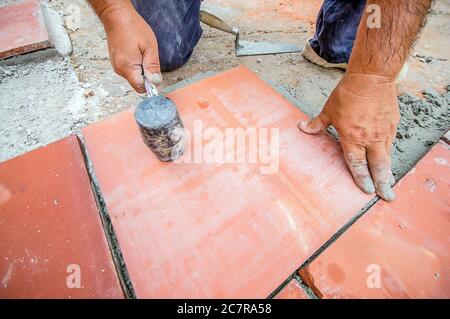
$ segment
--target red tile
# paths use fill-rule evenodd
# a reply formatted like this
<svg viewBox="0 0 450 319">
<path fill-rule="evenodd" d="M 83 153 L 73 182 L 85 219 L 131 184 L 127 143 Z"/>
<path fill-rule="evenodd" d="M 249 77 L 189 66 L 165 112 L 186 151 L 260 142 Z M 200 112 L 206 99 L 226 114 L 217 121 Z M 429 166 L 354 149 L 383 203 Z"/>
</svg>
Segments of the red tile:
<svg viewBox="0 0 450 319">
<path fill-rule="evenodd" d="M 292 279 L 275 297 L 275 299 L 309 299 L 309 298 L 304 290 L 300 285 L 295 279 Z"/>
<path fill-rule="evenodd" d="M 290 0 L 286 1 L 272 0 L 255 0 L 251 1 L 227 0 L 216 0 L 207 6 L 212 12 L 216 12 L 220 15 L 225 18 L 233 24 L 238 26 L 243 30 L 251 30 L 255 28 L 255 25 L 265 25 L 268 29 L 275 30 L 288 30 L 292 28 L 297 28 L 301 25 L 315 25 L 318 13 L 323 2 L 319 0 Z"/>
<path fill-rule="evenodd" d="M 50 47 L 51 43 L 42 12 L 39 0 L 30 0 L 13 5 L 0 8 L 0 60 L 9 57 Z"/>
<path fill-rule="evenodd" d="M 135 290 L 139 297 L 208 297 L 265 298 L 372 198 L 357 190 L 347 170 L 337 143 L 328 136 L 311 136 L 301 133 L 295 125 L 306 117 L 284 98 L 246 68 L 240 67 L 180 89 L 169 95 L 177 104 L 183 123 L 190 132 L 194 132 L 194 121 L 202 120 L 204 129 L 217 127 L 221 133 L 227 128 L 279 128 L 279 170 L 273 170 L 274 174 L 262 169 L 268 161 L 220 164 L 186 163 L 195 151 L 198 155 L 201 148 L 211 149 L 215 144 L 205 138 L 202 144 L 190 142 L 181 163 L 160 163 L 143 143 L 131 110 L 104 121 L 85 128 L 84 135 Z M 240 153 L 249 155 L 249 143 L 237 147 Z M 209 101 L 208 107 L 199 107 L 198 101 Z"/>
<path fill-rule="evenodd" d="M 123 298 L 123 294 L 120 286 L 92 192 L 77 138 L 72 136 L 48 146 L 0 164 L 0 298 Z M 68 288 L 78 285 L 77 277 L 82 288 Z"/>
<path fill-rule="evenodd" d="M 450 220 L 449 216 L 450 208 L 450 157 L 449 146 L 443 142 L 439 142 L 425 158 L 421 160 L 413 170 L 398 183 L 396 190 L 398 199 L 394 203 L 379 202 L 359 220 L 341 237 L 315 260 L 309 267 L 301 272 L 303 280 L 315 288 L 316 293 L 326 298 L 450 298 L 450 292 Z"/>
</svg>

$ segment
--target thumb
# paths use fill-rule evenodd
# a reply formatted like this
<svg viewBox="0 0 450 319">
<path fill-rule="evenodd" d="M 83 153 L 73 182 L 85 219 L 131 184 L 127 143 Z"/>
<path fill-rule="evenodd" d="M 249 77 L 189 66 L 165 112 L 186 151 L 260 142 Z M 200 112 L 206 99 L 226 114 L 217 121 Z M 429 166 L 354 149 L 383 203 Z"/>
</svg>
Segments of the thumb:
<svg viewBox="0 0 450 319">
<path fill-rule="evenodd" d="M 127 79 L 130 84 L 134 89 L 136 91 L 139 93 L 145 93 L 144 78 L 143 80 L 142 73 L 142 68 L 139 64 L 134 66 L 128 66 L 127 68 L 121 69 L 117 69 L 117 73 Z"/>
<path fill-rule="evenodd" d="M 298 125 L 299 129 L 305 133 L 310 134 L 317 134 L 325 130 L 330 124 L 329 118 L 326 114 L 322 112 L 320 115 L 315 118 L 309 121 L 301 121 Z"/>
<path fill-rule="evenodd" d="M 148 80 L 152 83 L 156 85 L 160 84 L 162 81 L 160 66 L 159 56 L 158 52 L 158 48 L 151 47 L 146 49 L 143 53 L 143 63 L 142 63 L 144 74 Z"/>
</svg>

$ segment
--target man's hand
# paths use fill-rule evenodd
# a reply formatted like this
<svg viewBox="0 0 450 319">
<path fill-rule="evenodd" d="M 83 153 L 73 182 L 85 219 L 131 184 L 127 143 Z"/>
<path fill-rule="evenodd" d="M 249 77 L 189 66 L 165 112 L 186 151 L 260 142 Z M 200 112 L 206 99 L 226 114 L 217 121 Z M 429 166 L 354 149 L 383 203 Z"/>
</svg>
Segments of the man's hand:
<svg viewBox="0 0 450 319">
<path fill-rule="evenodd" d="M 90 0 L 90 2 L 103 23 L 107 37 L 111 63 L 116 73 L 127 79 L 131 86 L 139 93 L 145 93 L 143 73 L 153 84 L 159 84 L 162 80 L 160 69 L 157 40 L 151 28 L 137 12 L 132 5 L 129 0 Z"/>
<path fill-rule="evenodd" d="M 333 125 L 338 132 L 344 153 L 344 157 L 357 185 L 365 192 L 369 194 L 376 192 L 384 200 L 391 201 L 395 199 L 395 195 L 391 187 L 395 182 L 390 166 L 390 154 L 400 116 L 394 80 L 376 75 L 352 74 L 345 75 L 333 92 L 320 115 L 310 122 L 301 122 L 298 127 L 307 134 L 316 134 L 326 129 L 329 125 Z"/>
<path fill-rule="evenodd" d="M 378 8 L 375 12 L 380 20 L 381 27 L 369 26 L 368 22 L 372 14 L 371 10 L 367 10 L 362 17 L 346 74 L 331 95 L 322 112 L 317 118 L 307 123 L 300 123 L 299 127 L 306 133 L 313 134 L 320 132 L 330 125 L 335 127 L 340 137 L 346 161 L 357 185 L 364 191 L 368 193 L 376 192 L 384 200 L 391 201 L 396 198 L 391 186 L 395 183 L 390 166 L 390 154 L 400 116 L 395 85 L 395 79 L 400 72 L 411 49 L 412 45 L 424 22 L 426 16 L 431 6 L 432 0 L 417 0 L 413 1 L 405 0 L 368 0 L 365 8 Z"/>
</svg>

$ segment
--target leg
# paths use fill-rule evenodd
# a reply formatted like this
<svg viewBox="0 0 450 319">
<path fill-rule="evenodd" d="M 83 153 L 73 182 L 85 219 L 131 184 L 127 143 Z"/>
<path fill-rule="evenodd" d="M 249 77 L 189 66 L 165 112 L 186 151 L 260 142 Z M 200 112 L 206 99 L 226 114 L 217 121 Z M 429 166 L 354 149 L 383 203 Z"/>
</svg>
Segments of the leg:
<svg viewBox="0 0 450 319">
<path fill-rule="evenodd" d="M 156 35 L 158 42 L 160 61 L 162 71 L 170 71 L 178 68 L 185 64 L 189 59 L 202 34 L 202 30 L 200 26 L 199 15 L 201 0 L 132 0 L 135 7 L 139 13 L 148 23 Z"/>
<path fill-rule="evenodd" d="M 346 66 L 349 60 L 366 1 L 367 0 L 325 0 L 317 19 L 315 36 L 308 42 L 313 51 L 329 64 L 340 64 Z"/>
</svg>

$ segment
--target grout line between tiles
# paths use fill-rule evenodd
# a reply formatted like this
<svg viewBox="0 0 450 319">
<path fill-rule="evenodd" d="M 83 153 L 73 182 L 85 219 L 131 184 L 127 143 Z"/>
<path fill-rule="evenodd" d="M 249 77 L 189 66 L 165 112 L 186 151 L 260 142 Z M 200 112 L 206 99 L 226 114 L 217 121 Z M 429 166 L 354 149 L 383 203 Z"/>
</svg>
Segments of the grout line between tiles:
<svg viewBox="0 0 450 319">
<path fill-rule="evenodd" d="M 309 258 L 292 274 L 289 277 L 289 279 L 298 277 L 300 279 L 302 286 L 304 285 L 308 290 L 311 294 L 318 298 L 316 294 L 312 291 L 312 287 L 310 287 L 298 276 L 298 272 L 302 269 L 306 267 L 312 262 L 323 252 L 329 247 L 341 236 L 355 223 L 364 215 L 380 200 L 380 196 L 376 196 L 368 202 L 358 213 L 354 216 L 342 227 Z M 286 284 L 286 280 L 275 290 L 275 294 L 282 289 Z M 406 173 L 397 180 L 396 184 L 403 178 L 408 174 Z M 427 153 L 416 162 L 419 162 L 426 156 Z M 445 142 L 447 141 L 443 138 L 440 139 Z M 333 132 L 328 132 L 333 136 Z M 273 292 L 270 296 L 274 296 Z"/>
<path fill-rule="evenodd" d="M 96 176 L 94 168 L 84 141 L 84 138 L 81 134 L 78 138 L 90 181 L 92 189 L 100 215 L 104 230 L 113 259 L 116 270 L 124 293 L 127 299 L 136 299 L 136 295 L 123 257 L 122 252 L 113 227 L 109 213 Z"/>
<path fill-rule="evenodd" d="M 302 264 L 296 272 L 302 268 L 307 266 L 314 260 L 324 251 L 330 246 L 340 237 L 355 223 L 371 209 L 380 199 L 378 196 L 375 196 L 355 215 L 342 227 L 326 242 L 310 257 Z"/>
<path fill-rule="evenodd" d="M 308 296 L 314 299 L 320 299 L 314 292 L 312 288 L 305 283 L 298 274 L 300 270 L 306 267 L 311 263 L 323 252 L 329 247 L 341 236 L 355 223 L 363 216 L 380 200 L 379 196 L 375 196 L 354 216 L 342 227 L 309 258 L 292 274 L 272 293 L 270 294 L 268 298 L 272 298 L 288 284 L 290 280 L 294 279 L 298 281 L 304 290 L 307 292 Z M 450 141 L 443 135 L 440 140 L 450 145 Z M 397 180 L 396 185 L 403 178 L 409 173 L 406 173 Z M 417 161 L 415 165 L 423 159 L 428 153 L 431 149 L 421 158 Z M 336 139 L 337 139 L 333 131 L 327 131 Z M 436 144 L 440 141 L 439 141 L 434 144 Z"/>
<path fill-rule="evenodd" d="M 368 202 L 358 213 L 354 216 L 342 227 L 322 245 L 319 249 L 294 271 L 294 273 L 290 275 L 288 280 L 295 278 L 299 278 L 298 273 L 300 270 L 308 265 L 314 260 L 324 251 L 330 246 L 343 234 L 360 218 L 381 199 L 377 196 L 376 196 Z M 319 299 L 317 295 L 313 293 L 311 288 L 302 281 L 301 282 L 302 287 L 307 288 L 307 293 L 312 296 L 316 299 Z M 269 296 L 273 296 L 272 297 L 282 289 L 287 284 L 286 280 Z"/>
<path fill-rule="evenodd" d="M 284 288 L 285 288 L 293 278 L 293 275 L 291 275 L 278 287 L 265 299 L 272 299 Z"/>
</svg>

